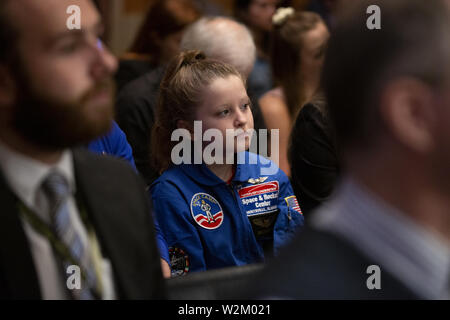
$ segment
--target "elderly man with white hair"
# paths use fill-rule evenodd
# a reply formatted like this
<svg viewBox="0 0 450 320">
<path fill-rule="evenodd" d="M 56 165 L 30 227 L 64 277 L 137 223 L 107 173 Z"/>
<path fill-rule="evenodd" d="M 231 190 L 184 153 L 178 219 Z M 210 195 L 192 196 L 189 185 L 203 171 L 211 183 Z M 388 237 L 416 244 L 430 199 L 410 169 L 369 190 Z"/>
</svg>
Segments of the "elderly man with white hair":
<svg viewBox="0 0 450 320">
<path fill-rule="evenodd" d="M 203 51 L 207 57 L 216 59 L 232 65 L 247 79 L 252 70 L 255 61 L 256 49 L 253 39 L 248 29 L 242 24 L 228 18 L 222 17 L 204 17 L 186 29 L 181 42 L 181 47 L 182 51 L 189 50 L 193 50 L 197 49 Z"/>
</svg>

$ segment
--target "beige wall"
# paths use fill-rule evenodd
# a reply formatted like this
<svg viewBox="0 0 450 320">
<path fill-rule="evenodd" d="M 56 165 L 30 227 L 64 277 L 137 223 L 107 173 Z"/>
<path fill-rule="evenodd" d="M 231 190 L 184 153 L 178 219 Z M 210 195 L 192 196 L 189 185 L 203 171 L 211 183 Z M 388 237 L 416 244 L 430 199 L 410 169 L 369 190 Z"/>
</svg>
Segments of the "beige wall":
<svg viewBox="0 0 450 320">
<path fill-rule="evenodd" d="M 125 12 L 125 0 L 109 0 L 111 3 L 110 7 L 111 13 L 109 17 L 110 18 L 109 45 L 114 54 L 119 55 L 123 54 L 130 46 L 143 19 L 146 11 L 138 12 Z"/>
</svg>

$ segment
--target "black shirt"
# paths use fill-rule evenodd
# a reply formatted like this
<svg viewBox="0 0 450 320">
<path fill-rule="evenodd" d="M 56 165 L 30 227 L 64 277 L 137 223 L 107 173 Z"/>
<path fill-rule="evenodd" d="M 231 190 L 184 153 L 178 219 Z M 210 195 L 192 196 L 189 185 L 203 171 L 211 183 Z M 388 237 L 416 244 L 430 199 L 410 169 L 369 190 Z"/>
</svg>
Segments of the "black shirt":
<svg viewBox="0 0 450 320">
<path fill-rule="evenodd" d="M 155 113 L 158 96 L 159 86 L 164 74 L 165 67 L 159 67 L 154 70 L 142 76 L 126 85 L 118 95 L 116 103 L 116 120 L 118 124 L 125 133 L 130 144 L 133 150 L 133 154 L 136 166 L 138 170 L 143 177 L 147 185 L 150 185 L 154 179 L 158 178 L 158 173 L 154 170 L 150 164 L 151 149 L 150 144 L 151 131 L 155 120 Z"/>
<path fill-rule="evenodd" d="M 331 128 L 330 123 L 325 111 L 321 110 L 318 104 L 312 103 L 308 103 L 301 110 L 298 115 L 291 134 L 291 143 L 289 149 L 289 159 L 291 167 L 291 183 L 295 193 L 301 204 L 303 213 L 307 215 L 330 196 L 339 173 L 339 168 L 338 153 L 333 132 Z"/>
</svg>

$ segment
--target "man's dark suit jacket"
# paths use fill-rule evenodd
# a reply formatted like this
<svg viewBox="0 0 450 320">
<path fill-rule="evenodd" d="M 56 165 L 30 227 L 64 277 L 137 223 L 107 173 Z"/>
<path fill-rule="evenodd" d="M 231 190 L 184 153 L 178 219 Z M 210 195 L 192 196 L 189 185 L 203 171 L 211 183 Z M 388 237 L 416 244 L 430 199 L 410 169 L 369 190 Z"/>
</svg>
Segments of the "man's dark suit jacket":
<svg viewBox="0 0 450 320">
<path fill-rule="evenodd" d="M 255 288 L 245 295 L 255 298 L 298 299 L 361 299 L 365 300 L 374 299 L 415 299 L 419 298 L 376 262 L 372 261 L 361 252 L 351 243 L 331 233 L 316 230 L 308 227 L 301 231 L 294 241 L 284 249 L 276 260 L 272 261 L 256 282 L 247 287 Z M 367 280 L 373 273 L 366 274 L 369 265 L 379 265 L 381 270 L 381 290 L 374 289 L 369 290 L 367 286 Z"/>
<path fill-rule="evenodd" d="M 159 254 L 156 247 L 153 225 L 150 216 L 148 201 L 143 184 L 140 179 L 126 163 L 121 160 L 92 154 L 82 150 L 73 150 L 76 186 L 99 240 L 103 255 L 112 262 L 116 292 L 119 299 L 160 299 L 165 297 L 164 283 L 161 275 Z M 1 205 L 0 236 L 0 299 L 42 299 L 37 275 L 27 238 L 20 220 L 15 197 L 0 171 L 0 201 Z"/>
</svg>

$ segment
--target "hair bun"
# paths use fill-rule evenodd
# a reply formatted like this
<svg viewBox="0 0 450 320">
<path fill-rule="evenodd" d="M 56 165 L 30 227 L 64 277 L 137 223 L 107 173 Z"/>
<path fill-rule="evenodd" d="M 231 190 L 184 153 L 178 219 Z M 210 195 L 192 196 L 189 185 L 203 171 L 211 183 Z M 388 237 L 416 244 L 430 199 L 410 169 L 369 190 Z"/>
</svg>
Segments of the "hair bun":
<svg viewBox="0 0 450 320">
<path fill-rule="evenodd" d="M 180 64 L 179 68 L 183 68 L 182 67 L 191 65 L 197 62 L 198 61 L 207 59 L 206 58 L 206 56 L 202 51 L 198 50 L 188 50 L 190 51 L 185 51 L 181 53 L 180 58 Z"/>
<path fill-rule="evenodd" d="M 273 16 L 272 19 L 272 23 L 276 26 L 280 26 L 284 24 L 290 16 L 294 15 L 295 11 L 292 7 L 279 7 Z"/>
</svg>

